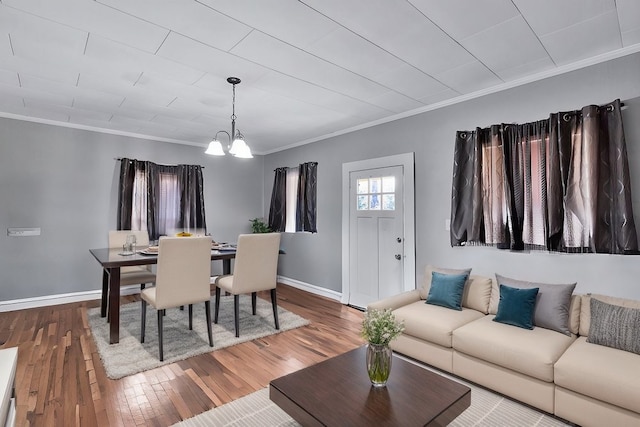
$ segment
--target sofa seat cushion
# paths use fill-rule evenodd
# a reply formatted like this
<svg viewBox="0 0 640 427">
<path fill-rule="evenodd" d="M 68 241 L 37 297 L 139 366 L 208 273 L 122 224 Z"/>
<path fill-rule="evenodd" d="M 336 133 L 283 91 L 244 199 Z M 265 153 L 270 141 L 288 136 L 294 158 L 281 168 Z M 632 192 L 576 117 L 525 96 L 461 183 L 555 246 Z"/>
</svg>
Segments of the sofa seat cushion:
<svg viewBox="0 0 640 427">
<path fill-rule="evenodd" d="M 548 382 L 554 382 L 554 364 L 571 344 L 575 338 L 548 329 L 537 327 L 531 330 L 524 329 L 493 321 L 494 315 L 487 315 L 481 319 L 467 324 L 453 331 L 453 348 L 457 351 L 514 371 Z"/>
<path fill-rule="evenodd" d="M 640 414 L 640 356 L 633 353 L 595 344 L 588 343 L 586 337 L 580 337 L 571 345 L 558 361 L 555 366 L 555 384 L 583 395 L 615 405 L 636 412 Z"/>
<path fill-rule="evenodd" d="M 413 337 L 437 344 L 444 347 L 450 348 L 452 343 L 451 335 L 453 330 L 468 323 L 483 317 L 485 315 L 475 310 L 464 308 L 460 311 L 447 308 L 435 305 L 427 304 L 422 300 L 399 308 L 393 311 L 394 314 L 398 320 L 403 320 L 405 328 L 403 333 Z"/>
</svg>

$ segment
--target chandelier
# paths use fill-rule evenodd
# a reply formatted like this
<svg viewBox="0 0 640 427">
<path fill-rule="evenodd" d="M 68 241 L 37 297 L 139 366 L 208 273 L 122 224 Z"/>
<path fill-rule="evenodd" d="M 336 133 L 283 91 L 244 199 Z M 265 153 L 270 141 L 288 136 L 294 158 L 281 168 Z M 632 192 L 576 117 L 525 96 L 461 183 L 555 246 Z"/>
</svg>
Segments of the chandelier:
<svg viewBox="0 0 640 427">
<path fill-rule="evenodd" d="M 231 134 L 223 130 L 217 132 L 212 140 L 209 144 L 205 153 L 211 155 L 220 156 L 224 156 L 225 152 L 222 144 L 218 137 L 219 134 L 223 133 L 227 135 L 229 139 L 229 144 L 226 146 L 229 153 L 236 157 L 243 158 L 253 158 L 251 151 L 247 144 L 245 143 L 244 138 L 239 129 L 236 129 L 235 124 L 236 115 L 235 114 L 235 86 L 242 81 L 236 77 L 228 77 L 226 81 L 233 86 L 233 93 L 231 123 Z"/>
</svg>

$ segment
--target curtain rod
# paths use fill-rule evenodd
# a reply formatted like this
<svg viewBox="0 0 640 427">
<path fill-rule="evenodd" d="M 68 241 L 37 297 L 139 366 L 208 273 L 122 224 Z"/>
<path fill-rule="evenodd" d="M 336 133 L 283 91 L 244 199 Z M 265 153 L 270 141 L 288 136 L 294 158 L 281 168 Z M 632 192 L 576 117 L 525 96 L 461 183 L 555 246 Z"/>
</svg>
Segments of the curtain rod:
<svg viewBox="0 0 640 427">
<path fill-rule="evenodd" d="M 285 166 L 276 168 L 276 169 L 281 168 L 291 169 L 295 169 L 300 167 L 300 165 L 307 163 L 313 163 L 317 165 L 319 163 L 317 162 L 304 162 L 294 166 Z M 275 169 L 274 170 L 275 172 Z"/>
<path fill-rule="evenodd" d="M 117 161 L 122 161 L 122 158 L 118 157 L 117 157 L 113 159 Z M 178 166 L 176 165 L 169 165 L 165 164 L 161 164 L 159 165 L 166 166 Z M 203 169 L 205 168 L 205 166 L 197 165 Z"/>
</svg>

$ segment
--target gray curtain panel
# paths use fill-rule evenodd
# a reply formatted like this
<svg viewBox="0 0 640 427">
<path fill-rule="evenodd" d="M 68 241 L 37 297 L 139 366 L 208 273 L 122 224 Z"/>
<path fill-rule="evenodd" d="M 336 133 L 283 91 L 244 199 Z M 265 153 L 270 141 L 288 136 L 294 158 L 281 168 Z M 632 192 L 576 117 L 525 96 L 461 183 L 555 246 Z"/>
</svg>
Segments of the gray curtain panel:
<svg viewBox="0 0 640 427">
<path fill-rule="evenodd" d="M 587 106 L 578 111 L 554 113 L 548 119 L 530 123 L 493 125 L 488 128 L 457 132 L 455 146 L 452 191 L 451 228 L 451 246 L 470 244 L 490 245 L 511 250 L 534 249 L 557 251 L 626 254 L 639 252 L 631 201 L 630 182 L 620 100 L 603 106 Z"/>
<path fill-rule="evenodd" d="M 274 180 L 271 199 L 268 221 L 268 225 L 271 230 L 279 232 L 284 232 L 286 227 L 286 192 L 287 170 L 286 166 L 274 170 Z"/>
<path fill-rule="evenodd" d="M 131 228 L 134 182 L 136 174 L 138 170 L 147 170 L 146 165 L 147 162 L 126 158 L 121 158 L 120 163 L 119 183 L 118 196 L 117 230 L 130 230 Z"/>
<path fill-rule="evenodd" d="M 180 204 L 180 221 L 177 227 L 187 229 L 197 229 L 206 230 L 206 222 L 204 198 L 204 185 L 203 180 L 202 167 L 198 165 L 177 165 L 178 183 L 181 195 Z"/>
<path fill-rule="evenodd" d="M 317 221 L 317 206 L 316 202 L 317 196 L 317 162 L 308 162 L 299 165 L 299 176 L 297 202 L 296 221 L 296 231 L 305 231 L 313 233 L 317 233 L 316 219 Z"/>
</svg>

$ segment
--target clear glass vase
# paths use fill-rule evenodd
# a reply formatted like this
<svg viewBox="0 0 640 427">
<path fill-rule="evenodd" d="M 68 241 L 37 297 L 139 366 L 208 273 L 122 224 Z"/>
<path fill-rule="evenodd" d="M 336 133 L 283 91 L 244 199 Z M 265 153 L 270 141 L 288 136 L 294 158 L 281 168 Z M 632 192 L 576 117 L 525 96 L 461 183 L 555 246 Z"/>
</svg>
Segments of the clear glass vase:
<svg viewBox="0 0 640 427">
<path fill-rule="evenodd" d="M 392 349 L 387 345 L 381 345 L 368 343 L 366 361 L 368 374 L 373 386 L 382 387 L 386 385 L 391 371 L 392 355 Z"/>
</svg>

